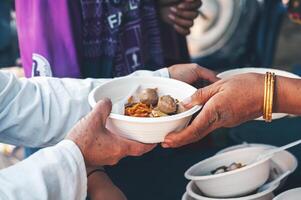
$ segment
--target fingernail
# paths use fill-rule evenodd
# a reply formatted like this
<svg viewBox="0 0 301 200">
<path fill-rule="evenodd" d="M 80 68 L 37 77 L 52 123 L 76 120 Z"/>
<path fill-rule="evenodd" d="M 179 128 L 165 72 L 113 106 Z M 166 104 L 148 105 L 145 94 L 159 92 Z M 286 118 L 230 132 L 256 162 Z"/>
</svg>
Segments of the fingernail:
<svg viewBox="0 0 301 200">
<path fill-rule="evenodd" d="M 169 14 L 168 17 L 172 20 L 176 19 L 175 18 L 175 16 L 171 14 Z"/>
<path fill-rule="evenodd" d="M 160 145 L 164 148 L 169 148 L 171 146 L 167 145 L 169 144 L 163 143 Z"/>
<path fill-rule="evenodd" d="M 191 97 L 186 97 L 188 98 L 185 98 L 182 102 L 183 105 L 186 106 L 190 104 L 191 102 Z"/>
<path fill-rule="evenodd" d="M 171 11 L 176 13 L 177 12 L 177 8 L 175 7 L 171 7 L 170 9 Z"/>
</svg>

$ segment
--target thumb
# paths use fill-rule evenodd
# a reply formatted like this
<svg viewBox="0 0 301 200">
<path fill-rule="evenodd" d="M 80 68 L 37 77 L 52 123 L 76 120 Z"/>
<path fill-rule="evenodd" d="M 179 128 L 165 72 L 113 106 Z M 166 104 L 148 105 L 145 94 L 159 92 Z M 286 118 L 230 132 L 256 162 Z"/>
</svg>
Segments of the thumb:
<svg viewBox="0 0 301 200">
<path fill-rule="evenodd" d="M 101 121 L 101 125 L 105 126 L 106 122 L 107 119 L 111 112 L 112 107 L 112 103 L 110 99 L 106 98 L 99 100 L 91 112 L 89 116 L 92 119 L 96 119 Z"/>
<path fill-rule="evenodd" d="M 208 101 L 214 94 L 211 86 L 206 86 L 208 87 L 201 88 L 196 91 L 193 95 L 187 98 L 182 101 L 183 106 L 187 108 L 190 108 L 196 105 L 202 105 Z"/>
</svg>

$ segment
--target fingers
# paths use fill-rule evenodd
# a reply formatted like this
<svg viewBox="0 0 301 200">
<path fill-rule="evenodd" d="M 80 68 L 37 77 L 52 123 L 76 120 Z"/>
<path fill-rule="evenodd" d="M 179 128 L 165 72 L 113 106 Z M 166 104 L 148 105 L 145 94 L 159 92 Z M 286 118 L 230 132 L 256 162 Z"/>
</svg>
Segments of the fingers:
<svg viewBox="0 0 301 200">
<path fill-rule="evenodd" d="M 202 1 L 200 0 L 186 0 L 182 3 L 180 3 L 177 7 L 177 8 L 185 10 L 196 10 L 202 5 Z"/>
<path fill-rule="evenodd" d="M 179 132 L 171 133 L 167 135 L 163 143 L 162 142 L 162 147 L 167 148 L 174 148 L 178 147 L 195 142 L 201 139 L 207 135 L 209 133 L 218 127 L 218 123 L 220 119 L 218 112 L 215 112 L 210 105 L 209 108 L 206 104 L 207 107 L 203 109 L 190 125 L 185 129 Z"/>
<path fill-rule="evenodd" d="M 120 155 L 116 157 L 120 157 L 120 159 L 127 156 L 140 156 L 150 151 L 156 147 L 158 145 L 156 144 L 146 144 L 131 140 L 114 134 L 107 130 L 108 134 L 112 136 L 111 140 L 115 141 L 115 142 L 120 150 Z"/>
<path fill-rule="evenodd" d="M 182 103 L 186 108 L 190 108 L 196 105 L 202 105 L 206 103 L 215 93 L 213 88 L 212 85 L 206 87 L 198 89 L 192 96 L 187 98 L 182 101 Z"/>
<path fill-rule="evenodd" d="M 177 25 L 183 28 L 190 28 L 193 24 L 193 20 L 183 18 L 178 16 L 179 15 L 169 14 L 168 16 L 170 20 L 176 24 Z"/>
<path fill-rule="evenodd" d="M 180 17 L 184 19 L 193 20 L 198 16 L 198 11 L 194 11 L 186 10 L 177 9 L 177 7 L 171 7 L 170 10 L 173 14 Z"/>
<path fill-rule="evenodd" d="M 110 114 L 112 108 L 112 104 L 110 99 L 106 98 L 99 100 L 95 106 L 92 111 L 89 115 L 92 119 L 101 120 L 101 124 L 99 125 L 105 126 L 107 118 Z"/>
<path fill-rule="evenodd" d="M 176 31 L 180 34 L 185 36 L 190 34 L 190 32 L 189 28 L 184 28 L 180 26 L 179 26 L 176 24 L 173 25 L 173 26 Z"/>
<path fill-rule="evenodd" d="M 219 80 L 219 78 L 217 77 L 215 72 L 206 68 L 199 66 L 198 65 L 195 71 L 197 73 L 198 77 L 206 80 L 212 83 L 213 83 Z"/>
<path fill-rule="evenodd" d="M 127 145 L 128 150 L 127 152 L 128 156 L 140 156 L 154 149 L 157 145 L 158 144 L 145 144 L 133 141 L 128 140 L 128 147 Z"/>
</svg>

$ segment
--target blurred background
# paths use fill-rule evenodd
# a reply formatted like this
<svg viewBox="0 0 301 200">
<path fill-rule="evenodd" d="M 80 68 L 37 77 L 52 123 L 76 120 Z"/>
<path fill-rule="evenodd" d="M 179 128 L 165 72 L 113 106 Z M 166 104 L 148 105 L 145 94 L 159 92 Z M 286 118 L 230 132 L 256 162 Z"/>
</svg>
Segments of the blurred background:
<svg viewBox="0 0 301 200">
<path fill-rule="evenodd" d="M 202 15 L 196 19 L 190 35 L 187 38 L 187 42 L 192 61 L 209 68 L 219 71 L 240 67 L 270 67 L 284 69 L 295 73 L 301 75 L 301 58 L 299 50 L 299 44 L 301 44 L 301 25 L 292 22 L 287 15 L 286 1 L 276 0 L 203 0 L 203 6 L 201 7 Z M 0 0 L 0 66 L 1 70 L 8 70 L 13 72 L 20 77 L 24 76 L 22 68 L 22 63 L 19 58 L 17 32 L 15 20 L 14 3 L 12 0 Z M 9 145 L 0 144 L 0 169 L 16 162 L 23 157 L 23 149 L 20 147 L 16 148 Z"/>
</svg>

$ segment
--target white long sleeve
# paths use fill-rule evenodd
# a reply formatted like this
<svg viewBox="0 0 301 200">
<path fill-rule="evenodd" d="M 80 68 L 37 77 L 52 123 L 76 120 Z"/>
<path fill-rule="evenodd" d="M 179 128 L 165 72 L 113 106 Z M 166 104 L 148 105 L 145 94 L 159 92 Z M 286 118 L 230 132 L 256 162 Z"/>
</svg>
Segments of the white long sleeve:
<svg viewBox="0 0 301 200">
<path fill-rule="evenodd" d="M 60 141 L 57 145 L 40 150 L 27 159 L 9 168 L 0 171 L 0 199 L 40 199 L 54 199 L 58 200 L 79 199 L 85 199 L 87 187 L 86 169 L 82 155 L 79 149 L 73 142 L 65 140 L 61 141 L 69 130 L 79 119 L 90 111 L 87 98 L 90 91 L 96 86 L 106 81 L 105 79 L 88 79 L 84 80 L 48 78 L 20 79 L 15 78 L 11 73 L 5 73 L 0 71 L 0 142 L 8 143 L 18 145 L 23 145 L 35 147 L 52 145 Z M 137 72 L 131 75 L 137 76 L 139 75 L 148 76 L 161 76 L 168 77 L 168 72 L 166 68 L 155 72 L 149 72 L 145 71 Z"/>
<path fill-rule="evenodd" d="M 85 164 L 81 153 L 78 147 L 71 140 L 63 140 L 63 141 L 52 147 L 45 148 L 32 155 L 27 159 L 13 166 L 0 171 L 0 199 L 11 200 L 47 200 L 45 199 L 54 200 L 84 200 L 87 194 L 87 181 Z"/>
<path fill-rule="evenodd" d="M 11 144 L 32 147 L 43 147 L 56 144 L 64 138 L 66 134 L 76 122 L 90 111 L 90 107 L 88 103 L 88 95 L 91 90 L 98 85 L 99 85 L 111 79 L 87 79 L 83 80 L 66 78 L 63 79 L 40 77 L 29 79 L 18 79 L 10 73 L 0 72 L 0 141 Z M 154 72 L 146 71 L 138 71 L 132 74 L 134 76 L 161 76 L 168 77 L 168 71 L 166 68 Z"/>
</svg>

